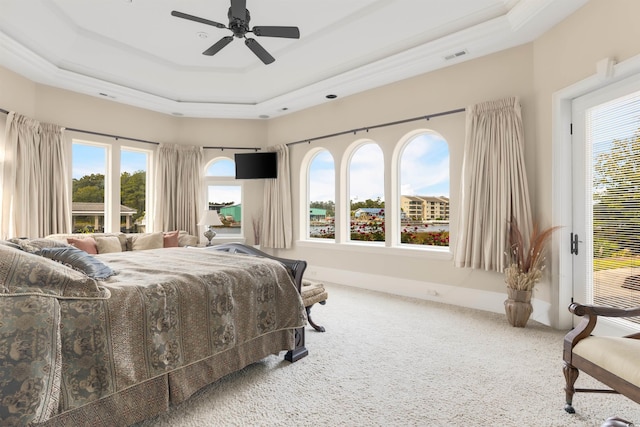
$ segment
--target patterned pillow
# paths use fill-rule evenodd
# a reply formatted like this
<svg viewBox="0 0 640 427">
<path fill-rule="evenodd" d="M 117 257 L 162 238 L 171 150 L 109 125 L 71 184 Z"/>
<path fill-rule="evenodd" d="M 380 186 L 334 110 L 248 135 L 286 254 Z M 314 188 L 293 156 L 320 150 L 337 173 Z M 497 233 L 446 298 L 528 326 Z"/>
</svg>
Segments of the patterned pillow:
<svg viewBox="0 0 640 427">
<path fill-rule="evenodd" d="M 47 295 L 62 298 L 80 299 L 84 298 L 97 299 L 107 299 L 110 295 L 108 290 L 98 286 L 96 280 L 78 271 L 46 258 L 24 251 L 20 251 L 4 245 L 0 245 L 0 292 L 11 294 L 21 294 L 25 293 Z"/>
<path fill-rule="evenodd" d="M 11 238 L 9 242 L 19 246 L 23 250 L 27 252 L 34 253 L 38 251 L 43 248 L 60 247 L 68 247 L 67 244 L 54 239 L 36 238 L 32 239 L 24 238 Z"/>
<path fill-rule="evenodd" d="M 36 254 L 70 266 L 74 269 L 82 272 L 93 279 L 100 280 L 104 280 L 116 273 L 111 268 L 86 252 L 74 247 L 70 246 L 65 248 L 44 248 Z M 117 242 L 118 247 L 121 245 Z"/>
</svg>

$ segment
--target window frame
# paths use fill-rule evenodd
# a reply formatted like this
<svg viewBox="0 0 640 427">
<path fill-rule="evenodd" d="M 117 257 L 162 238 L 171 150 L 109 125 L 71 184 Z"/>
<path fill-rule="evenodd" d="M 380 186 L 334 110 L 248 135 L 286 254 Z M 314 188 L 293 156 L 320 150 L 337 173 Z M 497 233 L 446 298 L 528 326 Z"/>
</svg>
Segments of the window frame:
<svg viewBox="0 0 640 427">
<path fill-rule="evenodd" d="M 392 150 L 381 141 L 365 138 L 354 140 L 345 148 L 337 151 L 332 145 L 312 148 L 304 154 L 299 172 L 299 191 L 300 197 L 299 214 L 299 239 L 296 243 L 299 247 L 326 248 L 329 244 L 331 249 L 351 253 L 385 254 L 448 261 L 452 259 L 454 239 L 450 237 L 450 245 L 446 247 L 419 245 L 399 245 L 400 215 L 385 216 L 385 242 L 374 242 L 370 244 L 349 240 L 350 221 L 344 218 L 350 218 L 350 203 L 344 203 L 349 197 L 349 168 L 352 154 L 360 145 L 370 142 L 377 144 L 383 152 L 385 172 L 385 212 L 399 211 L 400 195 L 400 174 L 399 167 L 401 148 L 416 135 L 429 131 L 438 134 L 450 145 L 449 159 L 451 172 L 451 162 L 454 157 L 451 144 L 441 132 L 420 128 L 409 131 L 395 142 Z M 316 153 L 324 148 L 332 154 L 336 168 L 335 223 L 335 239 L 311 239 L 307 238 L 309 197 L 308 176 L 311 163 Z M 449 199 L 450 227 L 456 224 L 451 212 L 455 213 L 455 200 Z M 390 151 L 392 156 L 386 156 Z"/>
<path fill-rule="evenodd" d="M 301 199 L 303 202 L 300 210 L 301 226 L 300 228 L 301 240 L 305 240 L 317 242 L 322 242 L 335 243 L 337 235 L 336 225 L 337 217 L 337 209 L 336 182 L 336 161 L 331 151 L 324 147 L 316 147 L 308 152 L 302 162 L 301 175 L 302 180 L 300 188 L 304 189 Z M 325 152 L 330 156 L 333 162 L 334 184 L 333 198 L 334 206 L 334 238 L 316 238 L 310 236 L 310 226 L 311 228 L 309 213 L 310 205 L 312 201 L 310 193 L 311 181 L 311 167 L 317 156 Z"/>
<path fill-rule="evenodd" d="M 246 215 L 246 207 L 244 203 L 245 194 L 244 181 L 235 179 L 235 176 L 207 175 L 208 170 L 215 162 L 229 160 L 235 165 L 234 159 L 227 156 L 219 155 L 207 161 L 204 167 L 203 188 L 203 206 L 208 210 L 209 202 L 209 196 L 208 191 L 210 186 L 236 186 L 240 188 L 241 221 L 240 234 L 219 233 L 211 240 L 217 243 L 235 242 L 239 241 L 243 242 L 246 241 L 246 229 L 245 225 Z M 201 229 L 201 236 L 204 232 L 206 226 L 199 226 Z"/>
<path fill-rule="evenodd" d="M 401 223 L 402 195 L 402 181 L 400 172 L 402 164 L 402 158 L 406 148 L 418 138 L 423 135 L 434 135 L 439 138 L 447 144 L 449 162 L 448 166 L 449 178 L 449 207 L 448 211 L 449 219 L 449 231 L 451 232 L 451 222 L 452 224 L 451 212 L 451 150 L 449 141 L 440 133 L 432 129 L 427 129 L 423 128 L 414 130 L 404 135 L 398 142 L 394 150 L 394 154 L 392 158 L 392 166 L 394 170 L 392 174 L 392 187 L 394 203 L 394 214 L 392 218 L 392 227 L 393 234 L 391 240 L 391 245 L 395 247 L 409 248 L 424 251 L 431 251 L 452 253 L 451 233 L 450 234 L 449 246 L 421 245 L 401 242 L 401 232 L 403 227 Z"/>
<path fill-rule="evenodd" d="M 151 149 L 147 143 L 119 139 L 115 140 L 98 135 L 93 135 L 90 140 L 84 137 L 74 136 L 74 132 L 70 131 L 65 136 L 69 149 L 68 159 L 69 169 L 68 173 L 69 197 L 72 201 L 73 159 L 73 145 L 77 144 L 105 148 L 105 169 L 104 220 L 104 232 L 120 232 L 120 204 L 121 190 L 120 181 L 122 150 L 147 153 L 147 163 L 145 193 L 146 232 L 155 231 L 153 222 L 155 201 L 153 192 L 154 168 L 153 160 L 155 152 L 155 146 Z"/>
</svg>

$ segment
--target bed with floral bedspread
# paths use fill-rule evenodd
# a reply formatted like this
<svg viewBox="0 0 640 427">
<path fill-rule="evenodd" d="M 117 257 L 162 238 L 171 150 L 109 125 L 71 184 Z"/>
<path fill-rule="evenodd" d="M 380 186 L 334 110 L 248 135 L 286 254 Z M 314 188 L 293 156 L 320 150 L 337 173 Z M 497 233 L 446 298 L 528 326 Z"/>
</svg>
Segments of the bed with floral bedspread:
<svg viewBox="0 0 640 427">
<path fill-rule="evenodd" d="M 66 250 L 63 245 L 32 240 L 0 245 L 0 425 L 129 425 L 151 417 L 186 399 L 199 389 L 225 375 L 272 354 L 296 347 L 295 330 L 305 325 L 305 310 L 290 271 L 280 262 L 273 259 L 208 250 L 169 248 L 88 256 L 76 249 Z"/>
</svg>

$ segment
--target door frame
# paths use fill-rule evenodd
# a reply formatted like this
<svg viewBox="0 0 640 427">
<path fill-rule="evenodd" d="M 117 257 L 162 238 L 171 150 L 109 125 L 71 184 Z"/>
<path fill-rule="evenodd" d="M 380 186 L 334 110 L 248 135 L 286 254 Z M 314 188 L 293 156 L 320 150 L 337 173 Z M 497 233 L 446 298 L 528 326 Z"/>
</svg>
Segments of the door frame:
<svg viewBox="0 0 640 427">
<path fill-rule="evenodd" d="M 572 169 L 566 166 L 572 163 L 572 137 L 571 133 L 572 113 L 572 103 L 574 99 L 624 79 L 640 72 L 640 55 L 637 55 L 616 65 L 612 58 L 605 58 L 596 64 L 597 73 L 587 78 L 555 92 L 552 97 L 552 223 L 564 226 L 553 236 L 552 247 L 557 256 L 552 257 L 551 270 L 559 274 L 552 274 L 552 283 L 551 302 L 552 312 L 550 316 L 551 326 L 558 329 L 570 329 L 573 325 L 573 315 L 567 310 L 573 295 L 573 287 L 572 256 L 569 245 L 572 228 Z"/>
</svg>

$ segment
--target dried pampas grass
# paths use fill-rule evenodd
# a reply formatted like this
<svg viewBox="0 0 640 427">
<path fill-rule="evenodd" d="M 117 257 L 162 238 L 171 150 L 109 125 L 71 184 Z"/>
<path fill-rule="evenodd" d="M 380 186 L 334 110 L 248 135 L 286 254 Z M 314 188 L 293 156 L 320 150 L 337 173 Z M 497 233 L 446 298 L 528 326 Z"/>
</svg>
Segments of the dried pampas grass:
<svg viewBox="0 0 640 427">
<path fill-rule="evenodd" d="M 544 254 L 545 247 L 552 234 L 560 226 L 549 227 L 541 231 L 536 223 L 527 242 L 514 219 L 510 222 L 509 245 L 508 260 L 509 266 L 505 270 L 505 282 L 508 287 L 519 290 L 532 290 L 541 277 L 545 259 Z"/>
</svg>

